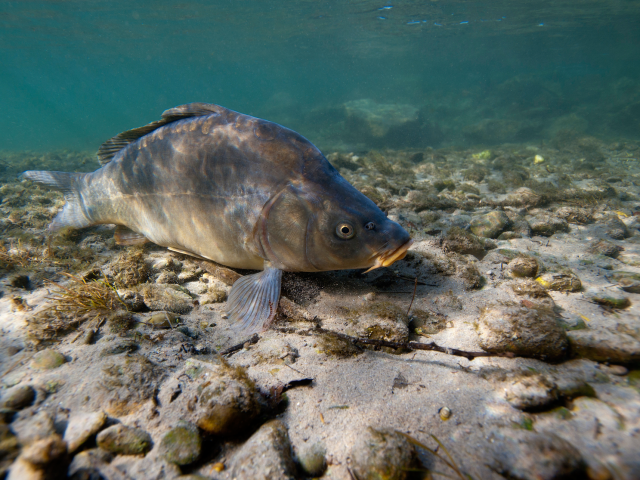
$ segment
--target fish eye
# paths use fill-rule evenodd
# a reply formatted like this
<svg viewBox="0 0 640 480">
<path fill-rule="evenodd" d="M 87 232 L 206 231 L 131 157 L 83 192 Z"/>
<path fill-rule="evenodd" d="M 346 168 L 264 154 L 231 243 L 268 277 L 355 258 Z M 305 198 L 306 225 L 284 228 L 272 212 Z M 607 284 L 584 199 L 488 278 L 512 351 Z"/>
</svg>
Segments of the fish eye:
<svg viewBox="0 0 640 480">
<path fill-rule="evenodd" d="M 342 223 L 337 226 L 336 230 L 336 234 L 341 238 L 346 239 L 350 239 L 355 235 L 355 231 L 353 227 L 348 223 Z"/>
<path fill-rule="evenodd" d="M 368 222 L 365 226 L 364 228 L 367 230 L 374 230 L 375 228 L 375 223 L 371 222 Z"/>
</svg>

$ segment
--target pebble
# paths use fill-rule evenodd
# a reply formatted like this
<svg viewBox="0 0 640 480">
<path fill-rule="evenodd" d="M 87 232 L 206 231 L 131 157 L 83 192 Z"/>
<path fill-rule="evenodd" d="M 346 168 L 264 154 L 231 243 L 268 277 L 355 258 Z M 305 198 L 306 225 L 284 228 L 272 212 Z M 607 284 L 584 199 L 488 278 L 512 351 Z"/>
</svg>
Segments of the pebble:
<svg viewBox="0 0 640 480">
<path fill-rule="evenodd" d="M 80 344 L 85 345 L 90 345 L 92 344 L 95 337 L 96 330 L 92 328 L 87 328 L 81 338 L 79 342 Z"/>
<path fill-rule="evenodd" d="M 10 461 L 17 457 L 19 453 L 19 445 L 17 437 L 11 430 L 9 426 L 0 422 L 0 477 L 4 470 L 2 467 L 2 461 Z"/>
<path fill-rule="evenodd" d="M 572 353 L 575 357 L 588 359 L 600 362 L 606 362 L 626 364 L 640 360 L 640 341 L 628 335 L 620 333 L 615 333 L 606 329 L 586 329 L 567 332 L 571 348 Z"/>
<path fill-rule="evenodd" d="M 186 288 L 192 295 L 201 295 L 205 294 L 208 290 L 208 286 L 204 282 L 198 281 L 190 281 L 192 282 L 187 282 L 182 285 Z"/>
<path fill-rule="evenodd" d="M 277 337 L 275 338 L 266 338 L 261 341 L 251 350 L 254 360 L 253 364 L 268 362 L 277 363 L 293 364 L 299 356 L 298 350 L 285 340 Z"/>
<path fill-rule="evenodd" d="M 603 240 L 593 241 L 588 250 L 588 251 L 596 255 L 603 255 L 612 258 L 616 258 L 624 248 L 618 246 L 607 240 Z"/>
<path fill-rule="evenodd" d="M 52 349 L 45 349 L 35 354 L 30 364 L 31 368 L 38 370 L 50 370 L 58 367 L 67 362 L 65 357 L 60 353 Z"/>
<path fill-rule="evenodd" d="M 4 423 L 4 424 L 8 424 L 12 422 L 17 412 L 15 410 L 8 408 L 4 408 L 0 407 L 0 425 Z"/>
<path fill-rule="evenodd" d="M 156 284 L 178 284 L 179 282 L 178 276 L 175 272 L 169 271 L 164 271 L 157 277 L 156 282 Z"/>
<path fill-rule="evenodd" d="M 566 220 L 550 214 L 539 214 L 528 220 L 531 230 L 534 235 L 546 236 L 547 237 L 559 232 L 569 232 L 570 230 L 569 226 Z"/>
<path fill-rule="evenodd" d="M 546 273 L 536 278 L 536 281 L 546 289 L 554 291 L 559 291 L 576 292 L 582 290 L 582 285 L 580 280 L 574 273 Z"/>
<path fill-rule="evenodd" d="M 128 289 L 117 290 L 117 292 L 120 298 L 126 306 L 129 311 L 134 312 L 138 312 L 146 308 L 143 297 L 140 293 L 134 290 Z"/>
<path fill-rule="evenodd" d="M 623 309 L 628 308 L 631 304 L 629 298 L 617 292 L 610 290 L 602 290 L 591 293 L 588 298 L 594 302 L 609 308 L 614 309 Z"/>
<path fill-rule="evenodd" d="M 196 425 L 192 423 L 184 421 L 180 421 L 177 425 L 164 434 L 160 443 L 159 450 L 159 454 L 165 458 L 168 462 L 180 465 L 187 465 L 194 462 L 200 456 L 202 444 L 199 431 Z"/>
<path fill-rule="evenodd" d="M 320 442 L 316 442 L 311 445 L 302 447 L 297 455 L 298 462 L 304 472 L 311 477 L 319 477 L 323 474 L 327 467 L 326 460 L 326 450 L 324 445 Z"/>
<path fill-rule="evenodd" d="M 225 287 L 223 283 L 219 281 L 214 282 L 216 283 L 211 283 L 208 287 L 206 292 L 201 299 L 201 304 L 205 304 L 220 303 L 226 301 L 228 294 L 228 287 Z"/>
<path fill-rule="evenodd" d="M 368 427 L 356 441 L 351 450 L 352 471 L 359 480 L 403 480 L 406 476 L 406 471 L 410 466 L 414 453 L 413 447 L 405 437 L 396 432 L 388 430 L 378 430 Z"/>
<path fill-rule="evenodd" d="M 505 399 L 514 407 L 521 410 L 537 409 L 548 405 L 558 399 L 558 392 L 555 383 L 542 375 L 530 375 L 532 376 L 523 377 L 516 381 L 508 384 L 505 389 Z"/>
<path fill-rule="evenodd" d="M 156 312 L 152 316 L 145 319 L 145 322 L 157 328 L 174 328 L 178 326 L 180 322 L 180 317 L 172 312 Z"/>
<path fill-rule="evenodd" d="M 520 429 L 505 429 L 491 433 L 488 445 L 492 445 L 493 454 L 487 463 L 490 468 L 503 476 L 520 480 L 549 480 L 565 478 L 586 478 L 586 466 L 579 451 L 569 442 L 552 433 L 541 433 Z"/>
<path fill-rule="evenodd" d="M 178 276 L 179 283 L 183 283 L 190 282 L 197 280 L 204 272 L 199 268 L 195 269 L 191 269 L 182 271 Z"/>
<path fill-rule="evenodd" d="M 534 277 L 537 275 L 539 267 L 538 261 L 534 258 L 530 257 L 517 257 L 510 261 L 507 267 L 511 275 L 518 278 L 525 277 Z"/>
<path fill-rule="evenodd" d="M 193 308 L 193 300 L 186 290 L 177 285 L 172 285 L 168 284 L 164 285 L 156 284 L 143 284 L 138 287 L 138 291 L 142 295 L 144 303 L 151 311 L 167 311 L 179 314 L 185 314 L 190 312 Z"/>
<path fill-rule="evenodd" d="M 513 227 L 510 228 L 515 235 L 520 235 L 514 238 L 527 237 L 531 237 L 531 225 L 523 218 L 519 218 L 513 221 Z"/>
<path fill-rule="evenodd" d="M 619 365 L 609 365 L 602 369 L 609 373 L 613 375 L 619 376 L 623 376 L 628 374 L 628 370 L 626 367 Z"/>
<path fill-rule="evenodd" d="M 71 480 L 107 480 L 100 472 L 100 467 L 111 462 L 113 458 L 112 454 L 99 448 L 92 448 L 94 449 L 85 450 L 75 455 L 68 469 L 68 474 Z"/>
<path fill-rule="evenodd" d="M 588 224 L 593 223 L 594 219 L 592 213 L 589 209 L 565 206 L 560 208 L 556 210 L 555 214 L 559 217 L 565 219 L 569 223 Z"/>
<path fill-rule="evenodd" d="M 528 308 L 515 305 L 502 305 L 496 304 L 485 307 L 482 311 L 477 323 L 477 329 L 481 346 L 485 351 L 498 353 L 511 352 L 519 356 L 530 357 L 549 360 L 562 358 L 568 351 L 568 342 L 567 337 L 556 316 L 550 308 L 539 306 Z"/>
<path fill-rule="evenodd" d="M 273 479 L 286 480 L 295 479 L 296 466 L 291 455 L 291 447 L 287 430 L 280 420 L 271 420 L 260 427 L 238 451 L 231 460 L 231 478 L 259 480 L 269 480 Z"/>
<path fill-rule="evenodd" d="M 533 207 L 540 204 L 545 200 L 542 196 L 537 194 L 530 189 L 526 187 L 521 187 L 507 195 L 506 202 L 508 205 L 520 207 Z"/>
<path fill-rule="evenodd" d="M 17 436 L 20 444 L 27 445 L 55 434 L 54 421 L 51 415 L 46 410 L 40 410 L 40 411 L 29 417 L 19 419 L 14 421 L 11 426 L 12 430 Z"/>
<path fill-rule="evenodd" d="M 496 210 L 483 215 L 484 216 L 474 218 L 471 222 L 470 227 L 471 232 L 477 236 L 489 238 L 495 238 L 509 225 L 510 221 L 506 214 L 502 211 Z"/>
<path fill-rule="evenodd" d="M 581 397 L 595 397 L 596 393 L 593 387 L 579 375 L 573 375 L 569 373 L 565 373 L 567 374 L 555 376 L 553 382 L 556 386 L 558 396 L 564 399 L 571 399 Z"/>
<path fill-rule="evenodd" d="M 409 335 L 409 330 L 408 326 L 409 320 L 406 311 L 389 302 L 373 302 L 364 304 L 361 308 L 351 312 L 346 318 L 355 320 L 353 324 L 353 331 L 349 334 L 359 337 L 364 337 L 376 340 L 381 340 L 402 343 L 408 341 Z"/>
<path fill-rule="evenodd" d="M 116 454 L 133 455 L 144 454 L 150 450 L 152 446 L 152 440 L 150 435 L 144 430 L 119 424 L 110 427 L 99 433 L 97 437 L 97 445 L 101 448 L 109 452 Z"/>
<path fill-rule="evenodd" d="M 87 413 L 83 412 L 74 414 L 69 419 L 64 435 L 64 439 L 68 446 L 68 451 L 71 453 L 75 452 L 87 439 L 98 432 L 106 423 L 107 417 L 106 413 L 102 411 Z"/>
<path fill-rule="evenodd" d="M 626 238 L 630 236 L 630 233 L 625 223 L 621 221 L 619 217 L 615 214 L 611 214 L 602 220 L 607 235 L 612 238 L 617 240 L 621 240 Z"/>
<path fill-rule="evenodd" d="M 13 356 L 22 350 L 23 348 L 19 346 L 15 345 L 9 345 L 6 349 L 6 354 L 9 356 Z"/>
<path fill-rule="evenodd" d="M 42 467 L 50 463 L 59 459 L 67 453 L 67 445 L 57 433 L 46 438 L 36 441 L 25 447 L 21 453 L 21 458 L 34 465 Z"/>
<path fill-rule="evenodd" d="M 6 480 L 46 480 L 46 472 L 20 457 L 11 465 L 8 475 L 7 474 Z"/>
<path fill-rule="evenodd" d="M 621 271 L 615 271 L 606 277 L 611 281 L 617 283 L 620 288 L 626 292 L 631 293 L 640 293 L 640 273 Z"/>
<path fill-rule="evenodd" d="M 369 292 L 363 296 L 363 303 L 371 302 L 375 301 L 377 296 L 376 292 Z"/>
<path fill-rule="evenodd" d="M 19 410 L 31 405 L 36 397 L 36 393 L 32 386 L 28 385 L 21 385 L 9 389 L 5 392 L 0 401 L 0 405 L 4 408 L 15 410 Z"/>
<path fill-rule="evenodd" d="M 174 410 L 176 416 L 192 422 L 209 434 L 218 435 L 236 434 L 244 428 L 248 427 L 261 410 L 257 398 L 258 394 L 253 383 L 247 376 L 243 367 L 232 367 L 223 359 L 219 358 L 207 363 L 190 358 L 181 370 L 176 373 L 173 380 L 167 381 L 160 395 L 161 402 L 166 405 L 165 410 Z M 170 402 L 177 385 L 181 385 L 181 394 Z M 185 375 L 193 380 L 186 383 L 178 379 Z"/>
<path fill-rule="evenodd" d="M 526 295 L 532 298 L 537 299 L 549 299 L 551 298 L 548 292 L 541 284 L 530 279 L 524 279 L 509 284 L 514 293 L 520 296 Z"/>
</svg>

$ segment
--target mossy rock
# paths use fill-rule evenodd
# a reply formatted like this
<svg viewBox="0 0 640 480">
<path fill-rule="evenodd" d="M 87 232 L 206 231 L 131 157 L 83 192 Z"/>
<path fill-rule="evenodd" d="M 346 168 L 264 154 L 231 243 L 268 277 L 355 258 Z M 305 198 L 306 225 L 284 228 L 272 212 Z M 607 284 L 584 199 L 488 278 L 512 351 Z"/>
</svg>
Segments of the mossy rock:
<svg viewBox="0 0 640 480">
<path fill-rule="evenodd" d="M 510 220 L 504 212 L 499 210 L 495 210 L 484 215 L 473 219 L 470 226 L 471 232 L 477 236 L 489 238 L 495 238 L 510 224 Z"/>
<path fill-rule="evenodd" d="M 35 354 L 32 360 L 30 365 L 32 369 L 39 370 L 49 370 L 57 368 L 67 362 L 66 358 L 60 353 L 52 349 L 45 349 Z"/>
<path fill-rule="evenodd" d="M 361 480 L 404 480 L 411 465 L 414 453 L 413 447 L 405 437 L 396 432 L 384 430 L 376 430 L 370 427 L 359 436 L 351 451 L 352 469 L 356 477 Z"/>
<path fill-rule="evenodd" d="M 3 395 L 0 404 L 3 408 L 7 408 L 13 410 L 19 410 L 32 404 L 36 397 L 36 393 L 32 386 L 28 385 L 20 385 L 7 390 Z"/>
<path fill-rule="evenodd" d="M 536 278 L 536 281 L 546 289 L 555 291 L 576 292 L 582 290 L 582 285 L 580 280 L 574 273 L 546 273 Z"/>
<path fill-rule="evenodd" d="M 538 306 L 528 308 L 515 305 L 496 305 L 485 306 L 477 323 L 477 329 L 480 336 L 480 345 L 486 351 L 498 353 L 512 352 L 516 355 L 550 360 L 558 360 L 567 354 L 569 345 L 567 336 L 553 311 L 549 308 Z"/>
<path fill-rule="evenodd" d="M 176 411 L 176 415 L 196 425 L 206 433 L 214 435 L 225 435 L 236 434 L 248 427 L 261 410 L 255 385 L 242 367 L 232 367 L 223 359 L 217 358 L 212 362 L 207 362 L 191 359 L 183 369 L 175 375 L 180 376 L 188 375 L 193 381 L 182 387 L 182 394 L 167 407 Z"/>
<path fill-rule="evenodd" d="M 153 443 L 150 435 L 144 430 L 119 424 L 110 427 L 99 433 L 97 437 L 97 443 L 100 448 L 109 452 L 117 454 L 131 455 L 146 454 L 152 447 Z"/>
<path fill-rule="evenodd" d="M 180 421 L 177 425 L 164 434 L 159 447 L 159 454 L 165 458 L 168 462 L 180 465 L 187 465 L 197 460 L 201 452 L 202 443 L 199 431 L 196 425 L 192 423 L 184 421 Z"/>
</svg>

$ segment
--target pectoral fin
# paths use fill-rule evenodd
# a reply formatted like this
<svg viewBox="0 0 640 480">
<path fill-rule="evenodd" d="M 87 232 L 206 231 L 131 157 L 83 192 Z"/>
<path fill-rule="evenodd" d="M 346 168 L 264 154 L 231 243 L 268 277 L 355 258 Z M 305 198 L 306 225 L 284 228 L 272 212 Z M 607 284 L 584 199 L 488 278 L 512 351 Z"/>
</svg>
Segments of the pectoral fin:
<svg viewBox="0 0 640 480">
<path fill-rule="evenodd" d="M 265 261 L 265 267 L 262 272 L 242 277 L 235 282 L 230 293 L 227 308 L 228 315 L 234 326 L 233 328 L 246 334 L 258 333 L 267 329 L 274 319 L 280 295 L 282 271 L 272 266 L 269 262 Z"/>
</svg>

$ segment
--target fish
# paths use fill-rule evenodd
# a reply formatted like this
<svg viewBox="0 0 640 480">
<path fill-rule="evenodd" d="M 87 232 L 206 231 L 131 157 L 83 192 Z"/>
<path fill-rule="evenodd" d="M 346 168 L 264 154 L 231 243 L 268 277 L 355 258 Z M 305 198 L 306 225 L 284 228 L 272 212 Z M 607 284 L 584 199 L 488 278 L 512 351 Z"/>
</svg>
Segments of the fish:
<svg viewBox="0 0 640 480">
<path fill-rule="evenodd" d="M 387 267 L 405 256 L 413 241 L 405 228 L 388 218 L 376 205 L 341 176 L 316 146 L 299 134 L 283 126 L 209 103 L 190 103 L 166 110 L 158 121 L 119 134 L 104 143 L 96 154 L 102 168 L 90 173 L 75 173 L 48 171 L 26 171 L 20 177 L 64 193 L 65 205 L 48 226 L 49 235 L 64 227 L 81 228 L 101 224 L 114 224 L 116 244 L 133 245 L 151 242 L 174 251 L 234 268 L 260 271 L 240 278 L 232 286 L 227 303 L 227 315 L 236 330 L 249 334 L 265 331 L 273 322 L 280 296 L 282 272 L 308 272 Z"/>
</svg>

